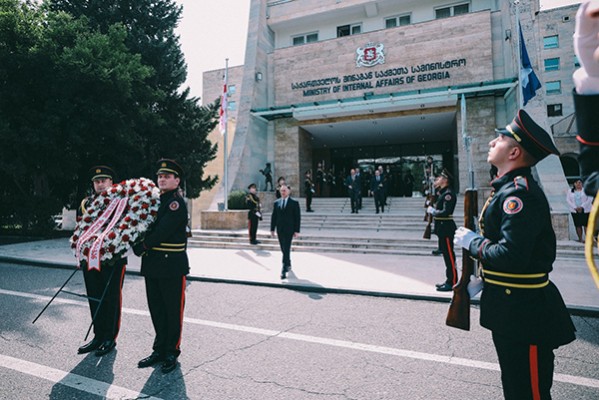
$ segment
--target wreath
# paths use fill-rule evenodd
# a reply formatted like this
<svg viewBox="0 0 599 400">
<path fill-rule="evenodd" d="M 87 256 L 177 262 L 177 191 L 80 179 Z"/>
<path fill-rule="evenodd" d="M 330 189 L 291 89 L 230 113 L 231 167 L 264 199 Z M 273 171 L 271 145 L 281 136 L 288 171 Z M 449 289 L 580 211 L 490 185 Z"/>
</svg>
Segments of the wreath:
<svg viewBox="0 0 599 400">
<path fill-rule="evenodd" d="M 83 259 L 87 261 L 88 269 L 100 269 L 100 262 L 123 257 L 134 243 L 139 241 L 156 217 L 160 202 L 160 191 L 151 179 L 143 178 L 123 181 L 117 184 L 95 196 L 77 224 L 70 240 L 70 244 L 78 263 Z"/>
</svg>

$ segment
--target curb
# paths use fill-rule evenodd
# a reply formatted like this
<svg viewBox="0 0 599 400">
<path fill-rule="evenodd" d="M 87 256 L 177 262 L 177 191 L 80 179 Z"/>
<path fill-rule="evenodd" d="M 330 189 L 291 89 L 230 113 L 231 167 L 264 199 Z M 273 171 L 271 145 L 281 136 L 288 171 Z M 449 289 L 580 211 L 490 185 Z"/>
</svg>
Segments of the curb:
<svg viewBox="0 0 599 400">
<path fill-rule="evenodd" d="M 251 281 L 235 279 L 206 277 L 202 276 L 188 276 L 188 281 L 194 281 L 212 283 L 219 283 L 285 289 L 304 292 L 332 294 L 342 294 L 377 297 L 403 299 L 407 300 L 428 301 L 440 303 L 450 303 L 452 298 L 430 295 L 365 290 L 338 288 L 301 284 L 289 283 L 280 283 Z M 31 265 L 45 268 L 66 269 L 73 269 L 74 265 L 61 262 L 54 262 L 43 260 L 0 255 L 0 262 L 24 265 Z M 566 304 L 569 313 L 574 316 L 590 317 L 599 318 L 599 307 Z M 127 275 L 141 276 L 140 271 L 125 270 Z M 478 306 L 480 303 L 480 299 L 473 299 L 470 304 Z"/>
</svg>

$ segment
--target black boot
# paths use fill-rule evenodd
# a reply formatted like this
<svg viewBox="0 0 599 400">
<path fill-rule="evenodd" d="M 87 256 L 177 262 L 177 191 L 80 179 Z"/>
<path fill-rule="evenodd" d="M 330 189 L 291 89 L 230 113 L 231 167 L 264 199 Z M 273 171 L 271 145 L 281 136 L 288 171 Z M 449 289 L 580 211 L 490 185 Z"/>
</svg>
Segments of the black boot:
<svg viewBox="0 0 599 400">
<path fill-rule="evenodd" d="M 101 340 L 95 337 L 91 340 L 91 341 L 78 348 L 78 354 L 83 354 L 91 352 L 97 349 L 101 346 L 102 342 Z"/>
</svg>

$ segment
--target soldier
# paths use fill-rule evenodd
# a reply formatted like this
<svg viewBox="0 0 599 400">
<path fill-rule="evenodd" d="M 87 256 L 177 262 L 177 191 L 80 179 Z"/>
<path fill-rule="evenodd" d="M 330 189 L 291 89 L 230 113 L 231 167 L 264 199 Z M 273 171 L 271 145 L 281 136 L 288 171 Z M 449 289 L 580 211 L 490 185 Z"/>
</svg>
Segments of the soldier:
<svg viewBox="0 0 599 400">
<path fill-rule="evenodd" d="M 256 237 L 259 221 L 262 220 L 261 207 L 260 198 L 257 196 L 256 191 L 257 187 L 255 183 L 251 183 L 248 187 L 249 192 L 246 197 L 246 206 L 248 209 L 248 224 L 249 238 L 250 244 L 255 245 L 260 244 Z"/>
<path fill-rule="evenodd" d="M 311 173 L 309 170 L 305 172 L 305 174 L 304 189 L 306 198 L 306 211 L 309 212 L 313 212 L 312 207 L 311 209 L 312 199 L 313 195 L 315 191 L 314 186 L 315 186 L 311 178 Z"/>
<path fill-rule="evenodd" d="M 266 165 L 264 169 L 258 170 L 264 175 L 265 179 L 265 191 L 268 191 L 268 187 L 270 183 L 270 191 L 274 190 L 273 186 L 272 177 L 271 163 L 266 163 Z"/>
<path fill-rule="evenodd" d="M 535 123 L 525 111 L 519 110 L 515 118 L 505 129 L 497 130 L 499 136 L 489 143 L 488 162 L 497 167 L 497 178 L 491 182 L 493 190 L 482 210 L 479 221 L 480 235 L 461 226 L 456 232 L 455 244 L 468 250 L 470 254 L 482 263 L 484 284 L 480 305 L 480 320 L 483 327 L 491 330 L 500 365 L 504 396 L 508 399 L 550 399 L 554 364 L 554 349 L 575 340 L 575 329 L 558 289 L 549 279 L 548 275 L 556 256 L 556 238 L 552 227 L 549 204 L 542 190 L 532 176 L 531 167 L 550 154 L 560 155 L 548 133 Z"/>
<path fill-rule="evenodd" d="M 187 243 L 186 229 L 188 216 L 185 202 L 179 193 L 179 187 L 184 170 L 173 160 L 163 159 L 158 162 L 157 180 L 160 191 L 160 207 L 156 218 L 144 240 L 133 247 L 134 253 L 142 258 L 141 274 L 145 277 L 147 299 L 155 334 L 152 354 L 138 362 L 138 368 L 144 368 L 162 362 L 161 370 L 164 374 L 176 369 L 177 357 L 181 354 L 180 347 L 185 299 L 186 276 L 189 272 L 189 265 L 186 251 Z"/>
<path fill-rule="evenodd" d="M 457 282 L 457 274 L 453 239 L 456 228 L 456 225 L 453 219 L 453 213 L 456 203 L 456 196 L 450 186 L 453 179 L 452 175 L 445 169 L 444 169 L 434 182 L 434 188 L 439 191 L 434 207 L 428 205 L 427 212 L 433 216 L 434 222 L 434 228 L 433 233 L 437 235 L 438 239 L 438 247 L 439 251 L 443 256 L 446 269 L 446 280 L 442 283 L 436 284 L 437 291 L 451 291 L 453 287 Z"/>
<path fill-rule="evenodd" d="M 78 348 L 78 354 L 84 354 L 95 350 L 95 356 L 103 356 L 115 348 L 121 320 L 121 307 L 122 289 L 127 261 L 126 257 L 103 262 L 99 271 L 95 269 L 88 270 L 86 261 L 82 260 L 80 266 L 83 270 L 84 279 L 93 323 L 94 338 L 89 342 Z M 115 175 L 113 168 L 101 165 L 89 169 L 95 195 L 99 194 L 112 186 Z M 77 211 L 78 220 L 93 201 L 93 197 L 86 197 L 81 203 Z M 104 293 L 106 288 L 106 292 L 101 303 L 99 301 Z"/>
</svg>

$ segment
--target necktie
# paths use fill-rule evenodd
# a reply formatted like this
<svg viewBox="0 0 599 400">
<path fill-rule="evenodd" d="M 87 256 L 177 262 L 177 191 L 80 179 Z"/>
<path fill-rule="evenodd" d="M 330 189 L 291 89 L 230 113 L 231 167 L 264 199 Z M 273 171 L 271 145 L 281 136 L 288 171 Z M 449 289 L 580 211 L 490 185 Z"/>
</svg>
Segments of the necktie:
<svg viewBox="0 0 599 400">
<path fill-rule="evenodd" d="M 287 199 L 284 199 L 282 203 L 282 209 L 284 210 L 286 206 L 286 203 Z"/>
</svg>

